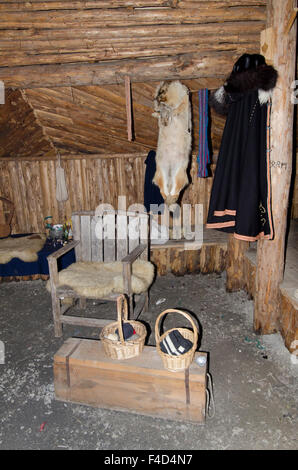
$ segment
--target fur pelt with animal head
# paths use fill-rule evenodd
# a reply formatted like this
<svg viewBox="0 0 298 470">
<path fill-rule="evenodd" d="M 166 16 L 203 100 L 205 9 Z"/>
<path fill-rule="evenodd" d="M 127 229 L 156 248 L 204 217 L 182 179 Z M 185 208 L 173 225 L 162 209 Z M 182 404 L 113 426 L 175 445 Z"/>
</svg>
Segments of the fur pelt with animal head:
<svg viewBox="0 0 298 470">
<path fill-rule="evenodd" d="M 191 107 L 189 97 L 189 90 L 179 81 L 173 81 L 171 82 L 162 82 L 157 88 L 154 101 L 154 111 L 153 116 L 158 118 L 159 129 L 158 142 L 156 154 L 156 172 L 153 181 L 159 188 L 162 196 L 166 204 L 170 205 L 176 202 L 182 189 L 188 184 L 187 168 L 189 163 L 189 159 L 191 147 Z"/>
<path fill-rule="evenodd" d="M 227 114 L 229 109 L 229 105 L 247 92 L 254 90 L 258 90 L 260 104 L 263 104 L 267 102 L 272 95 L 272 91 L 276 84 L 278 76 L 278 74 L 274 67 L 267 65 L 263 56 L 258 54 L 243 54 L 236 62 L 230 75 L 222 87 L 219 88 L 215 93 L 211 93 L 210 100 L 210 104 L 219 114 Z"/>
</svg>

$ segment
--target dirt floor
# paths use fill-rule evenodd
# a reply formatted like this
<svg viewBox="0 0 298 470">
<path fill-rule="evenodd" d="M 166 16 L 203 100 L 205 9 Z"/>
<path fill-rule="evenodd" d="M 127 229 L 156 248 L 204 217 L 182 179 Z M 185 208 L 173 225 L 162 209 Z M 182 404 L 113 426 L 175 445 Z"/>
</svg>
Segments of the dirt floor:
<svg viewBox="0 0 298 470">
<path fill-rule="evenodd" d="M 99 331 L 78 327 L 64 327 L 64 339 L 54 337 L 50 297 L 43 281 L 0 284 L 0 340 L 5 344 L 5 361 L 0 367 L 1 416 L 0 439 L 0 449 L 35 449 L 164 450 L 201 450 L 272 449 L 293 450 L 298 448 L 298 422 L 297 418 L 298 392 L 298 361 L 287 351 L 279 334 L 262 337 L 255 335 L 252 330 L 253 303 L 244 292 L 230 294 L 225 291 L 225 275 L 210 274 L 179 277 L 169 275 L 156 280 L 151 290 L 150 313 L 143 314 L 141 318 L 152 330 L 148 343 L 154 346 L 154 323 L 159 313 L 167 308 L 184 308 L 193 313 L 199 321 L 201 333 L 200 350 L 209 352 L 209 369 L 214 383 L 215 414 L 213 418 L 208 417 L 205 425 L 188 424 L 57 401 L 54 394 L 53 373 L 53 357 L 65 339 L 71 336 L 96 338 Z M 90 301 L 87 308 L 89 315 L 100 316 L 103 311 L 110 317 L 115 304 L 100 304 Z M 165 324 L 166 329 L 176 325 L 169 317 Z"/>
</svg>

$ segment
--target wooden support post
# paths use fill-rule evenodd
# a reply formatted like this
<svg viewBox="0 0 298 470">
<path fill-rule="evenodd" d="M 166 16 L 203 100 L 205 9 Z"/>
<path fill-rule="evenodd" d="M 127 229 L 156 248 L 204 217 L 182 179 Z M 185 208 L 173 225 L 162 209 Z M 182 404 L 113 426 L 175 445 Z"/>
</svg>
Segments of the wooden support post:
<svg viewBox="0 0 298 470">
<path fill-rule="evenodd" d="M 291 16 L 287 26 L 285 30 L 285 34 L 288 34 L 290 31 L 296 18 L 297 14 L 298 8 L 294 8 L 293 12 Z"/>
<path fill-rule="evenodd" d="M 240 290 L 244 288 L 245 279 L 244 278 L 244 253 L 248 250 L 249 246 L 249 242 L 240 240 L 235 238 L 233 234 L 230 234 L 228 238 L 227 253 L 227 263 L 226 270 L 227 274 L 226 289 L 227 291 L 231 292 Z"/>
<path fill-rule="evenodd" d="M 271 177 L 272 209 L 274 229 L 274 240 L 262 240 L 258 242 L 257 258 L 256 289 L 254 312 L 254 330 L 262 334 L 270 334 L 278 331 L 281 312 L 280 284 L 283 279 L 285 255 L 285 238 L 287 223 L 289 191 L 292 169 L 293 135 L 293 117 L 294 109 L 291 99 L 291 85 L 295 77 L 296 45 L 296 22 L 287 35 L 285 32 L 297 2 L 293 0 L 268 0 L 267 6 L 268 12 L 267 26 L 272 28 L 272 40 L 270 41 L 272 49 L 268 54 L 272 59 L 272 65 L 277 69 L 279 76 L 278 81 L 273 93 L 271 123 Z M 261 52 L 266 56 L 266 47 L 261 45 Z"/>
<path fill-rule="evenodd" d="M 128 141 L 132 141 L 133 140 L 132 121 L 132 112 L 131 91 L 131 83 L 130 78 L 129 76 L 125 76 L 125 87 L 126 105 L 127 125 L 127 129 Z"/>
</svg>

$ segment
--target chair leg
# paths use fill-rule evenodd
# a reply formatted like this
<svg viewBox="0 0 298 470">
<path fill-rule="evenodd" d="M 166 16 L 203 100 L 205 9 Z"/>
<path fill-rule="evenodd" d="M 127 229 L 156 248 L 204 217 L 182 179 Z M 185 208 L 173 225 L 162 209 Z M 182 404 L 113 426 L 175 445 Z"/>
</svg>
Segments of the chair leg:
<svg viewBox="0 0 298 470">
<path fill-rule="evenodd" d="M 62 331 L 61 312 L 61 308 L 60 299 L 56 297 L 52 297 L 52 307 L 54 322 L 54 327 L 55 337 L 61 337 L 62 335 Z"/>
<path fill-rule="evenodd" d="M 144 292 L 145 293 L 140 294 L 138 302 L 136 302 L 136 305 L 133 312 L 133 316 L 132 318 L 133 320 L 137 320 L 139 316 L 143 313 L 148 311 L 149 303 L 149 295 L 148 291 Z"/>
<path fill-rule="evenodd" d="M 82 297 L 80 297 L 79 300 L 79 305 L 81 309 L 86 309 L 86 298 Z"/>
</svg>

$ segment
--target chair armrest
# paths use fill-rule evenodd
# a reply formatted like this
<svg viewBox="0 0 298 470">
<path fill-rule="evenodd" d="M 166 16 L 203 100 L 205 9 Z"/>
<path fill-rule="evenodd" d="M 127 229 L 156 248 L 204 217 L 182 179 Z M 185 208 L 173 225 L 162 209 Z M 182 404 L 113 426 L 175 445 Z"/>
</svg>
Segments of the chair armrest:
<svg viewBox="0 0 298 470">
<path fill-rule="evenodd" d="M 123 263 L 128 264 L 132 264 L 143 252 L 146 249 L 147 245 L 148 244 L 140 244 L 130 253 L 124 257 L 121 261 Z"/>
<path fill-rule="evenodd" d="M 132 275 L 132 264 L 142 253 L 147 247 L 147 244 L 140 244 L 130 253 L 121 260 L 123 268 L 122 270 L 124 287 L 125 292 L 129 297 L 132 293 L 131 277 Z"/>
<path fill-rule="evenodd" d="M 50 282 L 51 286 L 52 296 L 55 296 L 56 289 L 58 286 L 58 265 L 57 261 L 61 256 L 69 251 L 75 247 L 80 243 L 80 241 L 76 241 L 74 240 L 62 247 L 58 250 L 47 257 L 49 268 Z"/>
<path fill-rule="evenodd" d="M 59 258 L 66 253 L 77 246 L 80 242 L 79 240 L 73 240 L 62 247 L 58 250 L 51 254 L 47 257 L 48 260 L 53 258 L 57 259 Z"/>
</svg>

